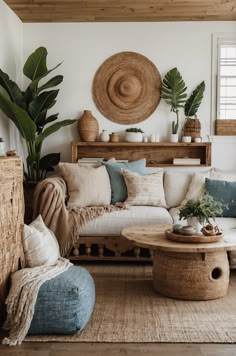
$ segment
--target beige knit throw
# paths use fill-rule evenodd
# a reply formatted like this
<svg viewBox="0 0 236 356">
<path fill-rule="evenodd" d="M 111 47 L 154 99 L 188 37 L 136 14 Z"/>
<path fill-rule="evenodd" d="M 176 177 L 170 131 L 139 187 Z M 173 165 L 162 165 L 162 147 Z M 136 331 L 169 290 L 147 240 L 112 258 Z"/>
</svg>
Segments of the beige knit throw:
<svg viewBox="0 0 236 356">
<path fill-rule="evenodd" d="M 33 207 L 34 212 L 33 217 L 36 218 L 40 213 L 47 227 L 53 231 L 59 243 L 61 256 L 67 256 L 70 252 L 73 246 L 79 239 L 79 232 L 81 227 L 88 222 L 105 214 L 110 212 L 129 208 L 127 204 L 123 203 L 116 204 L 116 206 L 112 205 L 104 206 L 93 206 L 81 208 L 67 208 L 65 203 L 66 195 L 66 182 L 60 177 L 56 176 L 45 179 L 37 185 L 34 195 Z"/>
<path fill-rule="evenodd" d="M 11 279 L 12 285 L 8 296 L 6 300 L 7 308 L 7 319 L 4 324 L 3 328 L 9 331 L 9 337 L 3 338 L 2 344 L 11 346 L 20 345 L 27 334 L 31 324 L 32 318 L 33 320 L 34 311 L 39 289 L 44 282 L 53 278 L 67 270 L 73 264 L 63 258 L 59 258 L 55 265 L 44 265 L 32 268 L 25 268 L 16 272 L 11 275 Z"/>
</svg>

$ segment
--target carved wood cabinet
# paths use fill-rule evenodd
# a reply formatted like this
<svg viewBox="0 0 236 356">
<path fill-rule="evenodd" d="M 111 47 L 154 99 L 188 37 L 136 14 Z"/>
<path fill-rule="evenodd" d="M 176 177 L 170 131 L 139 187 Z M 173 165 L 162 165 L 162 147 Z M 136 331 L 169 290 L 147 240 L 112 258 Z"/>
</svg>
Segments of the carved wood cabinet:
<svg viewBox="0 0 236 356">
<path fill-rule="evenodd" d="M 24 257 L 22 241 L 24 211 L 23 188 L 23 168 L 21 159 L 17 157 L 0 157 L 0 326 L 5 317 L 5 307 L 4 302 L 9 290 L 10 278 L 11 273 L 19 269 L 19 267 L 24 265 Z"/>
</svg>

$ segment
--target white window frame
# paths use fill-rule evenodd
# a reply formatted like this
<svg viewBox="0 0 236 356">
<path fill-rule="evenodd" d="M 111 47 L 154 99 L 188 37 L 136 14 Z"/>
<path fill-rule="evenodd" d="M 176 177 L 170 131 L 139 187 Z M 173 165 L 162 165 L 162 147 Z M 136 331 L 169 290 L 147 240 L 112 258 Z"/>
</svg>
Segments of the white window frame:
<svg viewBox="0 0 236 356">
<path fill-rule="evenodd" d="M 218 116 L 219 114 L 219 106 L 220 104 L 219 95 L 220 90 L 219 89 L 219 83 L 218 78 L 220 74 L 220 68 L 219 57 L 220 53 L 219 48 L 219 44 L 236 43 L 236 33 L 218 33 L 212 35 L 212 86 L 211 90 L 212 94 L 211 107 L 211 135 L 214 135 L 215 120 L 219 118 Z"/>
</svg>

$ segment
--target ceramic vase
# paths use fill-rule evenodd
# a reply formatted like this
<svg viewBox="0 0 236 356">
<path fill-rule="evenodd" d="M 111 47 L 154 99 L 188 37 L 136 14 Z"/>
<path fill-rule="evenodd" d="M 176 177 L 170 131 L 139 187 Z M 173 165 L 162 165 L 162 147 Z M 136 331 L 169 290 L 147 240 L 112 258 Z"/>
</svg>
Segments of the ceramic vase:
<svg viewBox="0 0 236 356">
<path fill-rule="evenodd" d="M 5 142 L 1 141 L 0 142 L 0 156 L 5 156 L 6 155 L 5 146 Z"/>
<path fill-rule="evenodd" d="M 92 142 L 96 140 L 99 131 L 99 127 L 98 122 L 94 116 L 93 116 L 91 111 L 89 110 L 84 110 L 84 113 L 78 121 L 78 130 L 81 141 L 90 142 Z"/>
<path fill-rule="evenodd" d="M 197 234 L 200 234 L 201 232 L 201 228 L 202 230 L 203 225 L 200 224 L 197 217 L 191 217 L 187 218 L 187 224 L 195 228 Z"/>
<path fill-rule="evenodd" d="M 171 134 L 170 138 L 170 142 L 174 142 L 172 143 L 178 142 L 178 134 Z"/>
<path fill-rule="evenodd" d="M 126 134 L 125 138 L 127 142 L 142 142 L 143 138 L 142 133 L 140 132 L 126 132 Z"/>
<path fill-rule="evenodd" d="M 107 130 L 103 130 L 101 134 L 100 135 L 100 141 L 105 142 L 109 142 L 110 138 L 110 136 Z"/>
</svg>

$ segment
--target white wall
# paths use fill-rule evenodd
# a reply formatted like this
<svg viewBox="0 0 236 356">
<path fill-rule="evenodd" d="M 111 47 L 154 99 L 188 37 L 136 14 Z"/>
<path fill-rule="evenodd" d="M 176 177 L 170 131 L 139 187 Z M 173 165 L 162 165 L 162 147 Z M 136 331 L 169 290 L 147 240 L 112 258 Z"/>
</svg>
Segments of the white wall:
<svg viewBox="0 0 236 356">
<path fill-rule="evenodd" d="M 23 31 L 23 27 L 22 23 L 19 19 L 6 4 L 2 1 L 0 1 L 0 68 L 5 72 L 7 72 L 11 79 L 15 81 L 21 86 L 22 80 L 22 59 L 23 43 L 22 39 Z M 9 126 L 9 119 L 3 116 L 2 112 L 0 110 L 0 137 L 3 137 L 6 144 L 6 149 L 14 148 L 14 142 L 10 143 L 10 139 L 9 130 L 14 131 Z"/>
<path fill-rule="evenodd" d="M 213 33 L 225 32 L 231 33 L 236 31 L 236 22 L 166 22 L 162 23 L 80 23 L 28 24 L 23 24 L 24 50 L 24 59 L 38 46 L 46 46 L 48 50 L 48 62 L 51 67 L 63 60 L 62 66 L 58 68 L 57 73 L 63 74 L 64 78 L 54 112 L 59 111 L 61 119 L 80 116 L 84 109 L 90 109 L 99 122 L 100 130 L 105 129 L 112 131 L 124 131 L 128 126 L 116 124 L 103 117 L 94 104 L 91 91 L 94 74 L 103 61 L 113 54 L 123 51 L 133 51 L 141 53 L 150 59 L 158 68 L 162 77 L 170 69 L 176 66 L 180 71 L 188 87 L 189 94 L 201 80 L 206 80 L 206 90 L 204 99 L 198 113 L 202 126 L 202 136 L 210 135 L 211 99 L 211 38 Z M 162 101 L 156 111 L 146 120 L 139 124 L 131 126 L 141 127 L 147 135 L 153 132 L 159 133 L 162 141 L 167 140 L 171 122 L 176 117 L 169 111 L 169 107 Z M 62 129 L 44 142 L 44 152 L 58 151 L 62 153 L 62 160 L 70 160 L 70 142 L 79 139 L 75 126 Z M 217 166 L 228 167 L 221 147 L 217 148 L 218 143 L 213 143 L 213 152 L 216 148 L 217 155 L 213 154 L 214 159 L 213 164 Z M 229 165 L 236 167 L 236 160 Z M 182 123 L 185 117 L 182 112 Z M 235 152 L 236 144 L 234 143 Z"/>
</svg>

